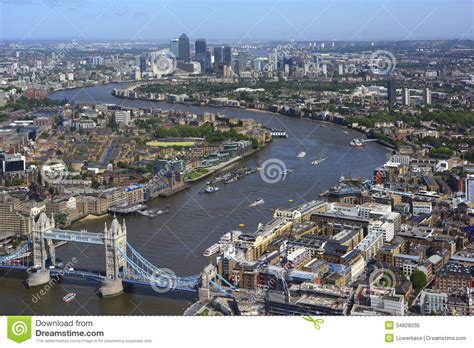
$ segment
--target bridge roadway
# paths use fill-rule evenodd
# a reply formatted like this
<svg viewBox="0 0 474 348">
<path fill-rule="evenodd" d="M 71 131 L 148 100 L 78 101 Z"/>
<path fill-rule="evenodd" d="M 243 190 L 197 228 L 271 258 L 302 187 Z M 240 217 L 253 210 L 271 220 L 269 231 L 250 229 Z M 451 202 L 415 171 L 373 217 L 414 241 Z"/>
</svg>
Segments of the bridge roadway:
<svg viewBox="0 0 474 348">
<path fill-rule="evenodd" d="M 101 233 L 93 233 L 82 230 L 80 231 L 68 230 L 52 229 L 52 230 L 44 233 L 44 238 L 47 239 L 63 241 L 96 244 L 104 245 L 104 235 Z"/>
</svg>

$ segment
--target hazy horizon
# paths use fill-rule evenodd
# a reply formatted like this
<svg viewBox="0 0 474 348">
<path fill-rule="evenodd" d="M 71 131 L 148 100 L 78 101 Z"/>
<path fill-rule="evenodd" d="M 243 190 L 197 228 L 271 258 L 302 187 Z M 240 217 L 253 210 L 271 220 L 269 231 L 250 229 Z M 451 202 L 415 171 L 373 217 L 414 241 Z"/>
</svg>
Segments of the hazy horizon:
<svg viewBox="0 0 474 348">
<path fill-rule="evenodd" d="M 214 0 L 199 1 L 195 0 L 162 1 L 140 0 L 133 1 L 111 0 L 106 1 L 92 0 L 0 0 L 1 23 L 0 40 L 56 40 L 75 39 L 79 41 L 111 40 L 116 41 L 166 41 L 184 32 L 192 39 L 203 37 L 212 41 L 283 41 L 287 40 L 304 41 L 383 41 L 473 39 L 473 5 L 471 0 L 450 1 L 446 0 L 394 0 L 390 1 L 374 0 L 341 0 L 271 1 L 267 0 L 255 2 L 248 0 L 221 2 Z"/>
</svg>

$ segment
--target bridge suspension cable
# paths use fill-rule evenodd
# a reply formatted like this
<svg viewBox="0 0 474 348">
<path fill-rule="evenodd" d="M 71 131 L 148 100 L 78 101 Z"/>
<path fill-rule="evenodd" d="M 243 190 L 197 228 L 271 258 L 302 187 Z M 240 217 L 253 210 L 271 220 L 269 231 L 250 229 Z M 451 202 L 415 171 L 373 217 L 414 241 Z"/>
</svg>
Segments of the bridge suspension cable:
<svg viewBox="0 0 474 348">
<path fill-rule="evenodd" d="M 164 270 L 159 268 L 152 264 L 146 259 L 127 242 L 126 244 L 128 249 L 132 254 L 134 256 L 155 273 L 158 274 L 163 274 L 164 276 L 173 277 L 177 277 L 173 274 L 171 274 Z M 197 279 L 200 278 L 200 275 L 192 275 L 194 276 L 179 277 L 180 280 L 190 280 L 192 281 Z"/>
<path fill-rule="evenodd" d="M 174 274 L 166 271 L 155 266 L 148 261 L 127 243 L 127 249 L 126 250 L 118 249 L 119 253 L 123 256 L 129 266 L 125 275 L 126 279 L 145 282 L 158 287 L 185 290 L 195 290 L 199 284 L 200 275 L 198 275 L 187 277 L 178 277 Z M 132 255 L 127 255 L 128 249 Z"/>
<path fill-rule="evenodd" d="M 33 244 L 29 241 L 25 243 L 19 248 L 14 252 L 5 256 L 0 257 L 0 264 L 4 264 L 6 263 L 25 256 L 30 250 L 31 248 L 31 244 Z"/>
</svg>

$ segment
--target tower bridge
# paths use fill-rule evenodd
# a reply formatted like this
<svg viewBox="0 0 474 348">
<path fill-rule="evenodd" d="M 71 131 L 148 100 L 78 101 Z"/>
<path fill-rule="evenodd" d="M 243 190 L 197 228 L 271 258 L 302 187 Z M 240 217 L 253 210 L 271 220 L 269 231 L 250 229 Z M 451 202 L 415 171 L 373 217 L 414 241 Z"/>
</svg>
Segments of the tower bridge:
<svg viewBox="0 0 474 348">
<path fill-rule="evenodd" d="M 77 231 L 71 230 L 63 230 L 56 227 L 53 215 L 49 218 L 43 211 L 33 226 L 32 238 L 10 255 L 0 256 L 0 268 L 27 270 L 28 274 L 26 284 L 31 287 L 46 284 L 51 280 L 51 276 L 71 276 L 93 278 L 101 281 L 100 294 L 104 297 L 117 295 L 123 292 L 123 283 L 138 284 L 166 290 L 176 290 L 196 292 L 200 291 L 200 297 L 208 297 L 212 291 L 217 291 L 227 296 L 231 296 L 236 287 L 219 277 L 214 266 L 208 265 L 201 274 L 184 277 L 177 277 L 172 271 L 155 266 L 143 256 L 127 242 L 127 229 L 124 218 L 121 225 L 115 216 L 109 227 L 106 223 L 103 233 L 93 233 L 86 230 Z M 46 268 L 48 258 L 52 266 L 56 266 L 56 254 L 54 241 L 62 241 L 100 245 L 104 245 L 105 257 L 105 273 L 68 268 Z M 224 289 L 221 285 L 223 281 L 230 289 Z"/>
</svg>

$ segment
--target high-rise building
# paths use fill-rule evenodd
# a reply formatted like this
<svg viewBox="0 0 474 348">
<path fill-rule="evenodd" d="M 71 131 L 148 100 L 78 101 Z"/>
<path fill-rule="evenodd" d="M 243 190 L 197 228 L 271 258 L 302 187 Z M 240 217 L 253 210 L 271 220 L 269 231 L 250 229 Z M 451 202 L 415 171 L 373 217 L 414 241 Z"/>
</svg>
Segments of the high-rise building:
<svg viewBox="0 0 474 348">
<path fill-rule="evenodd" d="M 425 105 L 430 105 L 432 102 L 431 92 L 430 88 L 424 88 L 423 91 L 423 101 Z"/>
<path fill-rule="evenodd" d="M 322 65 L 322 73 L 326 78 L 327 74 L 327 65 L 328 64 L 324 63 Z"/>
<path fill-rule="evenodd" d="M 474 202 L 474 175 L 467 175 L 465 181 L 466 199 L 470 202 Z"/>
<path fill-rule="evenodd" d="M 239 52 L 238 55 L 238 66 L 237 64 L 238 69 L 237 70 L 239 73 L 245 71 L 249 58 L 247 52 Z"/>
<path fill-rule="evenodd" d="M 213 48 L 214 58 L 214 63 L 224 62 L 223 61 L 224 55 L 223 48 L 222 46 L 218 46 Z"/>
<path fill-rule="evenodd" d="M 170 41 L 170 52 L 177 58 L 175 59 L 179 59 L 179 39 L 174 39 Z"/>
<path fill-rule="evenodd" d="M 268 54 L 268 71 L 276 71 L 278 67 L 278 57 L 277 53 L 273 52 Z"/>
<path fill-rule="evenodd" d="M 223 61 L 229 65 L 232 61 L 232 47 L 226 46 L 225 46 L 223 50 Z"/>
<path fill-rule="evenodd" d="M 402 101 L 403 105 L 408 106 L 410 105 L 410 89 L 405 87 L 402 91 Z"/>
<path fill-rule="evenodd" d="M 146 56 L 142 55 L 141 57 L 140 55 L 140 72 L 144 73 L 147 69 L 147 60 Z"/>
<path fill-rule="evenodd" d="M 208 64 L 206 64 L 207 54 L 207 44 L 205 39 L 197 39 L 195 42 L 195 60 L 201 64 L 201 69 L 202 71 L 208 68 Z"/>
<path fill-rule="evenodd" d="M 196 39 L 195 44 L 195 55 L 197 60 L 198 58 L 199 57 L 205 57 L 207 49 L 206 39 Z"/>
<path fill-rule="evenodd" d="M 390 104 L 395 104 L 396 102 L 396 83 L 395 79 L 390 79 L 389 81 L 388 79 L 387 94 L 387 99 Z"/>
<path fill-rule="evenodd" d="M 344 64 L 343 62 L 339 62 L 338 65 L 338 75 L 340 76 L 344 75 Z"/>
<path fill-rule="evenodd" d="M 206 62 L 205 70 L 208 70 L 212 68 L 213 59 L 212 54 L 213 53 L 209 50 L 208 49 L 206 53 L 206 57 L 205 64 Z"/>
<path fill-rule="evenodd" d="M 179 54 L 178 59 L 187 62 L 191 61 L 190 60 L 190 46 L 189 39 L 186 34 L 183 33 L 179 38 L 179 50 L 178 48 Z"/>
</svg>

